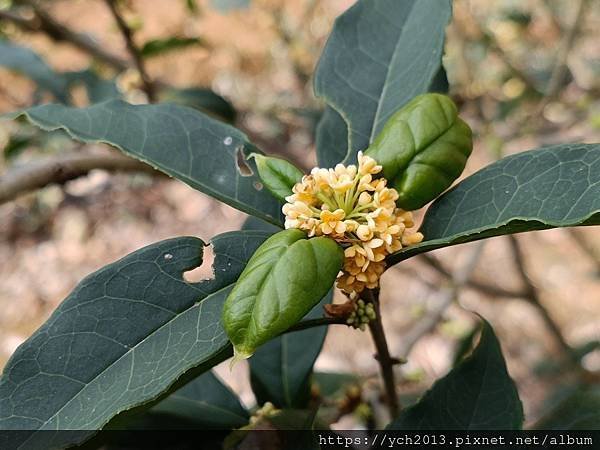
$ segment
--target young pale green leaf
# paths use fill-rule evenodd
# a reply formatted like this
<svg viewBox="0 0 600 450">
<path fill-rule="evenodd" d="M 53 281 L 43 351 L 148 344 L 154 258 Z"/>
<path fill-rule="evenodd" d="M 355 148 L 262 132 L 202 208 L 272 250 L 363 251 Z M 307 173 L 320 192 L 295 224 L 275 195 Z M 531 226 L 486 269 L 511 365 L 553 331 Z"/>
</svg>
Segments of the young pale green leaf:
<svg viewBox="0 0 600 450">
<path fill-rule="evenodd" d="M 508 374 L 499 343 L 490 325 L 483 321 L 480 341 L 473 353 L 444 377 L 438 380 L 419 402 L 403 411 L 400 416 L 390 423 L 387 428 L 399 430 L 510 430 L 521 429 L 523 421 L 522 406 L 514 383 Z"/>
<path fill-rule="evenodd" d="M 256 353 L 249 360 L 252 389 L 259 405 L 269 401 L 279 408 L 306 408 L 310 399 L 310 380 L 314 363 L 320 352 L 327 332 L 327 327 L 323 326 L 284 334 L 273 339 L 257 349 Z M 307 314 L 306 319 L 312 319 L 322 317 L 324 312 L 323 305 L 331 303 L 333 296 L 333 289 Z"/>
<path fill-rule="evenodd" d="M 457 107 L 448 96 L 430 93 L 418 96 L 407 104 L 390 118 L 381 132 L 365 153 L 373 158 L 383 166 L 383 175 L 399 193 L 397 203 L 399 207 L 408 210 L 419 209 L 441 194 L 460 176 L 472 151 L 472 134 L 468 125 L 458 117 Z"/>
<path fill-rule="evenodd" d="M 565 144 L 523 152 L 507 157 L 488 166 L 463 180 L 433 203 L 426 213 L 420 230 L 426 238 L 422 243 L 408 247 L 388 257 L 388 263 L 394 264 L 418 254 L 435 249 L 495 236 L 558 227 L 600 224 L 600 144 Z"/>
<path fill-rule="evenodd" d="M 252 257 L 225 303 L 223 311 L 223 322 L 228 335 L 234 346 L 234 352 L 237 359 L 250 357 L 258 347 L 300 321 L 330 289 L 342 265 L 343 259 L 343 250 L 335 241 L 327 237 L 321 237 L 308 239 L 305 233 L 297 229 L 290 229 L 279 232 L 265 241 Z"/>
<path fill-rule="evenodd" d="M 279 200 L 285 202 L 285 198 L 293 193 L 292 189 L 295 184 L 301 181 L 303 174 L 296 166 L 284 159 L 272 157 L 254 153 L 248 157 L 255 160 L 259 176 L 266 188 Z"/>
<path fill-rule="evenodd" d="M 36 83 L 39 87 L 52 93 L 57 100 L 64 103 L 68 102 L 69 96 L 67 79 L 61 74 L 56 72 L 47 65 L 38 55 L 28 48 L 20 46 L 4 40 L 0 40 L 0 66 L 16 71 L 28 77 Z"/>
<path fill-rule="evenodd" d="M 28 109 L 22 112 L 31 122 L 45 130 L 64 129 L 75 139 L 87 142 L 102 142 L 115 146 L 127 154 L 148 163 L 153 166 L 201 191 L 249 214 L 255 215 L 278 225 L 281 221 L 280 203 L 266 190 L 262 190 L 253 162 L 246 160 L 248 154 L 256 150 L 241 131 L 190 108 L 168 104 L 144 105 L 131 105 L 119 100 L 110 100 L 84 108 L 71 108 L 60 105 L 44 105 Z"/>
<path fill-rule="evenodd" d="M 73 429 L 90 431 L 74 434 L 64 433 L 55 435 L 59 448 L 84 440 L 118 414 L 159 397 L 184 375 L 199 374 L 231 355 L 231 347 L 220 322 L 221 309 L 226 298 L 250 257 L 269 234 L 256 231 L 224 233 L 211 240 L 214 256 L 214 278 L 196 283 L 185 282 L 182 273 L 201 264 L 204 244 L 199 238 L 187 237 L 166 240 L 139 250 L 85 278 L 65 300 L 39 330 L 18 348 L 7 364 L 0 380 L 0 429 L 33 430 L 29 433 L 11 435 L 15 440 L 8 448 L 49 448 L 48 435 L 35 430 Z M 39 403 L 40 392 L 52 392 Z"/>
<path fill-rule="evenodd" d="M 331 151 L 338 155 L 340 145 L 346 152 L 345 162 L 353 162 L 356 158 L 356 153 L 368 147 L 395 111 L 417 95 L 427 92 L 435 84 L 435 91 L 441 87 L 440 71 L 445 35 L 445 29 L 451 16 L 451 2 L 447 0 L 398 1 L 394 0 L 360 0 L 337 19 L 319 62 L 315 75 L 314 84 L 316 95 L 323 98 L 338 113 L 338 117 L 324 117 L 328 122 L 320 126 L 320 133 L 326 133 L 325 138 L 316 140 L 321 143 L 320 155 Z M 331 124 L 339 122 L 340 116 L 346 121 L 348 129 L 347 142 L 333 142 L 327 137 L 340 136 L 343 132 L 331 128 Z"/>
</svg>

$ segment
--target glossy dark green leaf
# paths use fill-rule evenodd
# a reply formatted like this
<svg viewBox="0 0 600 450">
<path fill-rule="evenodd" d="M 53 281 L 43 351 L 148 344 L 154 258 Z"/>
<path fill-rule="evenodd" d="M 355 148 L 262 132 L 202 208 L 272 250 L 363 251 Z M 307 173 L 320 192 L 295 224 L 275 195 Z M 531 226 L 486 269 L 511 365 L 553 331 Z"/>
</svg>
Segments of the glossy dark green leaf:
<svg viewBox="0 0 600 450">
<path fill-rule="evenodd" d="M 249 216 L 244 222 L 242 226 L 242 230 L 252 230 L 263 231 L 271 235 L 282 230 L 282 228 L 278 226 L 271 224 L 273 223 L 266 222 L 254 216 Z"/>
<path fill-rule="evenodd" d="M 154 39 L 145 42 L 140 50 L 140 53 L 143 58 L 149 58 L 163 55 L 170 52 L 193 46 L 201 46 L 205 44 L 200 38 L 194 37 L 186 37 L 170 36 L 170 37 Z"/>
<path fill-rule="evenodd" d="M 558 402 L 558 404 L 533 426 L 533 429 L 540 430 L 600 430 L 600 387 L 596 386 L 583 386 L 570 389 L 568 393 Z"/>
<path fill-rule="evenodd" d="M 124 152 L 149 164 L 203 192 L 247 213 L 259 216 L 265 220 L 278 224 L 281 217 L 280 204 L 271 194 L 259 187 L 260 180 L 255 172 L 254 162 L 245 160 L 247 155 L 256 150 L 241 131 L 187 107 L 167 104 L 147 105 L 130 105 L 120 100 L 110 100 L 84 108 L 72 108 L 59 105 L 44 105 L 28 109 L 20 114 L 26 115 L 32 123 L 45 130 L 65 129 L 73 138 L 86 142 L 104 142 L 119 148 Z"/>
<path fill-rule="evenodd" d="M 54 435 L 58 447 L 83 440 L 119 413 L 156 399 L 185 374 L 199 374 L 231 355 L 231 347 L 220 322 L 221 311 L 226 298 L 249 258 L 265 239 L 265 233 L 249 231 L 221 234 L 211 241 L 215 258 L 213 266 L 214 278 L 196 283 L 185 282 L 182 273 L 201 264 L 204 244 L 199 238 L 187 237 L 166 240 L 139 250 L 85 278 L 63 302 L 41 328 L 18 348 L 5 367 L 0 383 L 0 429 L 41 430 L 65 429 L 91 430 L 77 434 L 62 433 Z M 16 439 L 23 438 L 26 442 L 13 442 L 11 448 L 48 448 L 48 434 L 33 432 L 29 435 L 11 435 Z M 40 403 L 40 393 L 44 393 L 44 401 Z"/>
<path fill-rule="evenodd" d="M 395 0 L 360 0 L 338 18 L 321 57 L 315 75 L 315 93 L 321 97 L 346 120 L 349 132 L 348 141 L 344 146 L 347 150 L 345 161 L 355 161 L 357 151 L 366 149 L 379 133 L 392 114 L 415 96 L 427 92 L 440 71 L 446 27 L 451 16 L 451 2 L 446 0 L 399 1 Z M 328 129 L 329 134 L 338 136 L 341 132 Z M 330 151 L 337 153 L 338 149 Z"/>
<path fill-rule="evenodd" d="M 152 416 L 163 416 L 180 421 L 186 422 L 188 426 L 194 426 L 198 428 L 208 428 L 225 429 L 238 428 L 247 424 L 249 420 L 249 414 L 240 402 L 237 396 L 212 372 L 206 372 L 170 395 L 151 408 L 147 413 Z"/>
<path fill-rule="evenodd" d="M 524 152 L 509 156 L 486 167 L 462 181 L 435 201 L 427 211 L 421 229 L 425 237 L 424 242 L 404 249 L 390 256 L 388 262 L 393 264 L 426 251 L 500 235 L 559 227 L 600 224 L 600 144 L 565 144 Z"/>
<path fill-rule="evenodd" d="M 41 89 L 49 91 L 59 102 L 68 103 L 69 97 L 66 78 L 61 74 L 56 72 L 52 69 L 34 52 L 30 49 L 4 40 L 0 40 L 0 66 L 16 71 L 26 76 L 35 82 Z"/>
<path fill-rule="evenodd" d="M 302 230 L 290 229 L 279 232 L 265 241 L 252 257 L 228 298 L 223 309 L 223 322 L 228 335 L 233 344 L 236 358 L 240 359 L 250 357 L 258 347 L 288 329 L 299 321 L 322 299 L 332 286 L 343 262 L 343 251 L 335 241 L 327 237 L 308 238 Z"/>
<path fill-rule="evenodd" d="M 336 110 L 328 106 L 325 109 L 316 129 L 316 147 L 317 159 L 319 167 L 328 168 L 334 167 L 338 163 L 346 157 L 348 145 L 348 135 L 346 123 Z"/>
<path fill-rule="evenodd" d="M 249 156 L 255 161 L 259 176 L 264 186 L 280 201 L 285 202 L 285 198 L 293 193 L 292 189 L 295 184 L 301 181 L 303 174 L 296 166 L 284 159 L 257 154 L 253 154 Z"/>
<path fill-rule="evenodd" d="M 269 401 L 279 408 L 306 408 L 310 397 L 310 379 L 314 363 L 320 352 L 327 332 L 327 326 L 322 326 L 284 334 L 269 341 L 258 349 L 249 361 L 252 388 L 259 405 Z M 324 313 L 323 306 L 333 300 L 333 289 L 307 314 L 304 319 L 311 319 L 323 317 Z"/>
<path fill-rule="evenodd" d="M 216 117 L 232 125 L 235 121 L 237 113 L 232 104 L 224 98 L 210 89 L 204 88 L 167 88 L 159 91 L 159 97 L 162 102 L 170 102 L 194 108 Z"/>
<path fill-rule="evenodd" d="M 453 183 L 461 174 L 472 151 L 472 134 L 468 125 L 458 117 L 457 108 L 449 97 L 435 93 L 428 93 L 416 97 L 398 111 L 390 118 L 381 132 L 365 152 L 383 166 L 383 175 L 398 192 L 399 196 L 397 203 L 400 208 L 411 211 L 422 207 L 437 197 Z"/>
<path fill-rule="evenodd" d="M 522 406 L 514 383 L 508 374 L 499 343 L 490 325 L 484 321 L 480 341 L 471 355 L 442 378 L 438 380 L 419 402 L 403 411 L 400 416 L 390 423 L 387 428 L 399 430 L 512 430 L 521 429 L 523 421 Z"/>
</svg>

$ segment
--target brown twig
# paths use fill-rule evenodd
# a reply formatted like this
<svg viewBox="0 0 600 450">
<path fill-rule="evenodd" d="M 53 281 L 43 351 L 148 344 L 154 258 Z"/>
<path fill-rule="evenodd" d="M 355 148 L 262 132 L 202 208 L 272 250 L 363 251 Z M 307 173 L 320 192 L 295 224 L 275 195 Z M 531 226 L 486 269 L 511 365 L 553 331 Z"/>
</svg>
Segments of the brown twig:
<svg viewBox="0 0 600 450">
<path fill-rule="evenodd" d="M 106 50 L 93 41 L 89 36 L 74 31 L 57 21 L 44 10 L 33 2 L 28 0 L 24 0 L 20 2 L 30 7 L 34 14 L 32 18 L 27 18 L 15 12 L 3 10 L 0 10 L 0 20 L 4 20 L 9 21 L 25 31 L 35 33 L 44 33 L 53 40 L 59 42 L 65 42 L 69 43 L 83 51 L 119 70 L 123 70 L 130 66 L 128 62 Z"/>
<path fill-rule="evenodd" d="M 571 26 L 569 27 L 560 43 L 557 53 L 556 61 L 546 88 L 544 96 L 537 106 L 534 116 L 538 116 L 549 102 L 558 94 L 568 68 L 567 63 L 569 54 L 574 45 L 582 21 L 583 21 L 588 0 L 579 0 L 576 6 L 576 11 L 574 20 Z"/>
<path fill-rule="evenodd" d="M 140 75 L 143 84 L 143 88 L 150 102 L 154 102 L 156 99 L 155 87 L 147 72 L 141 53 L 134 41 L 132 31 L 119 11 L 116 4 L 116 0 L 104 0 L 110 10 L 117 25 L 125 41 L 128 50 L 136 68 Z"/>
<path fill-rule="evenodd" d="M 510 290 L 474 279 L 470 279 L 466 282 L 465 287 L 471 288 L 491 297 L 510 298 L 523 298 L 527 295 L 525 291 L 517 290 Z M 452 273 L 447 269 L 443 265 L 440 261 L 433 256 L 427 253 L 425 253 L 418 256 L 418 259 L 424 262 L 430 267 L 435 270 L 446 279 L 452 279 Z"/>
<path fill-rule="evenodd" d="M 396 387 L 393 366 L 398 363 L 397 359 L 391 357 L 384 330 L 381 317 L 379 301 L 379 289 L 366 290 L 361 294 L 364 300 L 373 303 L 376 316 L 369 324 L 369 328 L 377 351 L 376 358 L 379 364 L 382 377 L 383 378 L 389 412 L 392 418 L 398 415 L 401 406 L 399 402 Z"/>
<path fill-rule="evenodd" d="M 115 154 L 108 154 L 104 155 L 96 154 L 75 153 L 53 158 L 43 159 L 14 170 L 0 177 L 0 204 L 10 201 L 23 194 L 56 183 L 61 184 L 84 175 L 95 169 L 117 172 L 143 172 L 153 174 L 157 173 L 151 166 L 131 158 Z"/>
<path fill-rule="evenodd" d="M 525 298 L 531 305 L 535 307 L 566 358 L 565 359 L 577 364 L 578 362 L 573 350 L 564 337 L 559 327 L 553 319 L 548 311 L 543 305 L 540 300 L 540 296 L 538 290 L 532 281 L 527 271 L 526 265 L 523 253 L 517 238 L 513 235 L 508 235 L 507 238 L 511 249 L 518 274 L 525 288 L 527 295 Z"/>
<path fill-rule="evenodd" d="M 449 285 L 439 290 L 435 299 L 435 308 L 431 310 L 427 316 L 417 322 L 413 328 L 402 337 L 401 347 L 398 353 L 400 359 L 407 359 L 414 346 L 422 337 L 434 330 L 437 325 L 442 319 L 446 310 L 457 298 L 461 289 L 467 285 L 481 257 L 485 242 L 478 242 L 475 245 L 466 262 L 452 273 Z"/>
</svg>

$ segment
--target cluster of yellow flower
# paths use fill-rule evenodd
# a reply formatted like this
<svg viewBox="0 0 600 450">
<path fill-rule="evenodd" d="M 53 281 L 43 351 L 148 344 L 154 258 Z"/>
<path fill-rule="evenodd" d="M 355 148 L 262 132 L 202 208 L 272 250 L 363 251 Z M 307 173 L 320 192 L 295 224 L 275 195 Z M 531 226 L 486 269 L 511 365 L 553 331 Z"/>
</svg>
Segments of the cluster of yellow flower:
<svg viewBox="0 0 600 450">
<path fill-rule="evenodd" d="M 310 237 L 326 235 L 334 239 L 344 247 L 345 258 L 343 270 L 337 280 L 338 287 L 349 294 L 361 293 L 365 288 L 376 288 L 379 284 L 379 279 L 385 268 L 385 256 L 406 246 L 417 243 L 423 239 L 423 234 L 416 232 L 407 232 L 414 224 L 411 213 L 397 208 L 395 202 L 399 196 L 395 189 L 386 187 L 387 179 L 373 177 L 383 169 L 374 159 L 358 152 L 358 166 L 337 164 L 334 169 L 315 168 L 293 187 L 293 194 L 286 198 L 287 202 L 282 209 L 286 217 L 285 228 L 297 228 L 307 231 Z"/>
</svg>

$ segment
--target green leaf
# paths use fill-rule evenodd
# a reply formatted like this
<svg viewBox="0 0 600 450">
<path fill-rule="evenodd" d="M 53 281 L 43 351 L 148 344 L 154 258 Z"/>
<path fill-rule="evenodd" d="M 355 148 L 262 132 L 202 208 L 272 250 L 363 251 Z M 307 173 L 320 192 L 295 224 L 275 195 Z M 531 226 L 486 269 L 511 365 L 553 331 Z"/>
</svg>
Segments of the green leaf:
<svg viewBox="0 0 600 450">
<path fill-rule="evenodd" d="M 160 91 L 159 95 L 161 102 L 170 102 L 194 108 L 218 118 L 230 124 L 234 123 L 237 115 L 236 111 L 231 103 L 210 89 L 204 88 L 185 88 L 181 89 L 173 88 L 167 88 Z"/>
<path fill-rule="evenodd" d="M 167 104 L 149 105 L 130 105 L 120 100 L 110 100 L 85 108 L 72 108 L 59 105 L 44 105 L 28 109 L 22 112 L 34 124 L 45 130 L 64 129 L 75 139 L 87 142 L 103 142 L 115 146 L 127 154 L 148 163 L 197 189 L 249 214 L 255 215 L 275 224 L 279 224 L 281 215 L 279 202 L 259 186 L 260 180 L 255 172 L 254 162 L 245 160 L 247 155 L 256 150 L 241 131 L 187 107 Z"/>
<path fill-rule="evenodd" d="M 549 413 L 536 423 L 533 429 L 540 430 L 600 430 L 600 387 L 596 386 L 581 386 L 574 389 L 570 389 L 570 393 L 563 398 L 556 407 L 552 409 Z"/>
<path fill-rule="evenodd" d="M 346 157 L 347 149 L 347 126 L 344 120 L 335 109 L 327 106 L 317 126 L 316 135 L 316 150 L 319 167 L 328 168 L 333 167 Z"/>
<path fill-rule="evenodd" d="M 155 399 L 164 394 L 182 376 L 198 375 L 231 355 L 231 347 L 219 320 L 224 301 L 250 257 L 266 237 L 265 232 L 227 232 L 211 240 L 215 261 L 213 265 L 214 278 L 196 283 L 187 283 L 182 277 L 182 273 L 201 264 L 204 244 L 199 238 L 187 237 L 166 240 L 141 249 L 85 278 L 63 302 L 41 328 L 18 348 L 5 367 L 0 383 L 0 429 L 40 430 L 69 429 L 90 431 L 72 434 L 66 433 L 54 436 L 61 441 L 58 447 L 83 441 L 119 413 Z M 47 448 L 47 434 L 33 432 L 29 434 L 16 434 L 10 448 Z M 39 402 L 41 392 L 52 393 Z"/>
<path fill-rule="evenodd" d="M 321 97 L 345 119 L 349 131 L 345 161 L 355 161 L 357 151 L 365 149 L 374 139 L 394 112 L 415 96 L 427 91 L 440 72 L 446 27 L 451 16 L 451 2 L 447 0 L 398 1 L 394 0 L 360 0 L 336 20 L 333 31 L 325 47 L 316 71 L 314 84 L 316 95 Z"/>
<path fill-rule="evenodd" d="M 420 253 L 444 247 L 500 235 L 559 227 L 600 224 L 600 144 L 564 144 L 515 154 L 493 163 L 465 179 L 435 201 L 428 210 L 420 230 L 425 235 L 425 241 L 395 253 L 388 258 L 389 264 L 394 264 Z"/>
<path fill-rule="evenodd" d="M 69 97 L 66 78 L 61 74 L 54 71 L 34 52 L 30 49 L 4 40 L 0 40 L 0 65 L 12 70 L 16 71 L 28 77 L 32 80 L 41 88 L 50 92 L 59 102 L 68 103 Z"/>
<path fill-rule="evenodd" d="M 295 184 L 301 181 L 303 174 L 296 166 L 284 159 L 262 155 L 255 152 L 248 157 L 255 160 L 259 176 L 266 188 L 280 201 L 285 202 L 285 198 L 293 193 L 292 189 Z"/>
<path fill-rule="evenodd" d="M 419 402 L 405 410 L 393 421 L 388 425 L 387 429 L 406 430 L 510 430 L 521 429 L 523 421 L 523 412 L 516 388 L 508 373 L 499 343 L 490 325 L 484 321 L 480 341 L 473 353 L 444 377 L 438 380 Z"/>
<path fill-rule="evenodd" d="M 247 9 L 250 5 L 250 0 L 211 0 L 212 7 L 223 13 L 230 12 L 237 9 Z"/>
<path fill-rule="evenodd" d="M 308 239 L 305 233 L 297 229 L 290 229 L 279 232 L 265 241 L 252 257 L 228 298 L 223 309 L 223 322 L 228 335 L 234 346 L 234 352 L 237 359 L 250 357 L 258 347 L 300 321 L 330 289 L 342 265 L 343 259 L 343 250 L 335 241 L 327 237 L 320 237 Z"/>
<path fill-rule="evenodd" d="M 100 77 L 91 69 L 85 69 L 85 70 L 73 72 L 68 72 L 64 74 L 69 84 L 69 89 L 74 85 L 80 84 L 84 86 L 86 90 L 89 103 L 98 103 L 107 100 L 121 97 L 121 93 L 113 80 L 107 80 Z"/>
<path fill-rule="evenodd" d="M 276 226 L 270 223 L 264 221 L 254 216 L 249 216 L 244 222 L 242 226 L 242 230 L 254 230 L 263 231 L 271 235 L 278 232 L 282 229 L 280 226 Z"/>
<path fill-rule="evenodd" d="M 150 58 L 163 55 L 170 52 L 193 46 L 204 46 L 204 41 L 196 37 L 184 37 L 170 36 L 170 37 L 148 40 L 142 47 L 140 51 L 142 58 Z"/>
<path fill-rule="evenodd" d="M 441 94 L 427 93 L 416 97 L 390 118 L 381 132 L 365 152 L 383 166 L 383 175 L 398 192 L 399 197 L 396 203 L 400 208 L 411 211 L 422 207 L 438 196 L 452 184 L 462 173 L 472 149 L 472 134 L 468 125 L 458 117 L 457 108 L 450 98 Z"/>
<path fill-rule="evenodd" d="M 249 361 L 252 388 L 259 405 L 269 401 L 279 408 L 306 408 L 310 397 L 310 379 L 314 363 L 320 352 L 327 332 L 327 326 L 322 326 L 295 332 L 287 333 L 271 340 L 259 348 Z M 306 319 L 311 319 L 323 317 L 323 306 L 333 300 L 333 289 L 328 294 L 307 314 Z"/>
<path fill-rule="evenodd" d="M 241 427 L 247 424 L 249 420 L 249 415 L 247 411 L 241 404 L 237 396 L 212 372 L 206 372 L 170 395 L 150 409 L 147 414 L 154 416 L 167 416 L 178 421 L 183 421 L 198 428 L 228 429 Z"/>
</svg>

